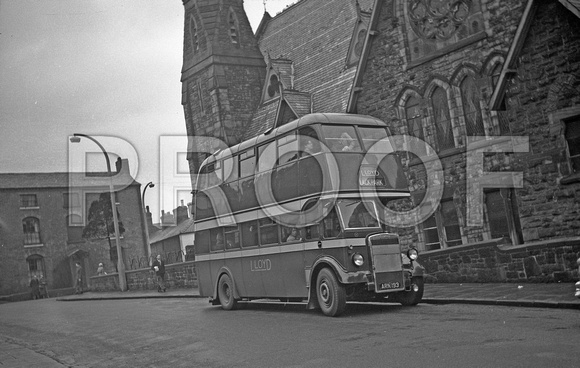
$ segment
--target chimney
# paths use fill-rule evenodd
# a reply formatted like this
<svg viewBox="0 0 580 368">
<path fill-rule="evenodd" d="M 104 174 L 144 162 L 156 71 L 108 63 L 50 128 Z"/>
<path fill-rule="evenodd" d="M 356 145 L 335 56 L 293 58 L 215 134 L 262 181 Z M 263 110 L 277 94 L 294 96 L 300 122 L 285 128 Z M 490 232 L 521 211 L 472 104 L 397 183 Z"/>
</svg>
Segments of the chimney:
<svg viewBox="0 0 580 368">
<path fill-rule="evenodd" d="M 181 223 L 189 218 L 188 213 L 188 207 L 184 205 L 184 201 L 182 199 L 181 201 L 181 205 L 174 210 L 175 217 L 177 220 L 177 224 Z"/>
</svg>

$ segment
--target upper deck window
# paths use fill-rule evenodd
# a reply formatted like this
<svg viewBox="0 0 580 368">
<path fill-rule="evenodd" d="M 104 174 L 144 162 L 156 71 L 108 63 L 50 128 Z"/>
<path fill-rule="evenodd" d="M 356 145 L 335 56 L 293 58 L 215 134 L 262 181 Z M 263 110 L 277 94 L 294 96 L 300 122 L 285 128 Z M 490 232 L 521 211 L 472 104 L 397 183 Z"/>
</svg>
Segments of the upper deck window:
<svg viewBox="0 0 580 368">
<path fill-rule="evenodd" d="M 297 158 L 298 150 L 298 142 L 295 131 L 292 133 L 278 139 L 277 141 L 278 153 L 278 165 L 282 165 L 291 161 Z"/>
<path fill-rule="evenodd" d="M 325 142 L 326 144 L 332 152 L 361 152 L 361 147 L 356 134 L 355 128 L 352 126 L 345 126 L 323 125 L 322 127 L 322 133 L 325 138 Z"/>
<path fill-rule="evenodd" d="M 239 161 L 240 165 L 239 174 L 240 178 L 241 178 L 255 174 L 254 173 L 256 163 L 256 159 L 255 154 L 253 149 L 249 149 L 239 155 Z"/>
<path fill-rule="evenodd" d="M 359 131 L 362 139 L 365 151 L 368 151 L 370 147 L 371 147 L 380 141 L 379 145 L 372 149 L 374 152 L 389 153 L 393 151 L 390 142 L 386 140 L 385 141 L 381 141 L 382 139 L 387 138 L 388 136 L 387 130 L 383 128 L 367 127 L 359 127 Z"/>
</svg>

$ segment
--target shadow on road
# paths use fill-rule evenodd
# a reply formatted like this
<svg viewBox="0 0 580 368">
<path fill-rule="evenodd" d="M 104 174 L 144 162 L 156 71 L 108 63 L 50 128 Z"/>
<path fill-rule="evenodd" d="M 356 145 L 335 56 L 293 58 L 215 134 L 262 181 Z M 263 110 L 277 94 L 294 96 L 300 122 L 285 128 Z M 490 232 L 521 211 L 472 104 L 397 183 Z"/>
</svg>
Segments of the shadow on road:
<svg viewBox="0 0 580 368">
<path fill-rule="evenodd" d="M 237 310 L 264 311 L 286 313 L 317 314 L 323 315 L 320 310 L 306 310 L 306 302 L 282 302 L 266 300 L 258 300 L 260 301 L 238 302 Z M 404 307 L 399 304 L 389 303 L 366 303 L 348 302 L 346 309 L 342 316 L 349 317 L 347 316 L 366 315 L 380 313 L 393 313 L 407 310 L 415 312 L 423 306 L 419 305 L 414 307 Z M 209 313 L 218 312 L 232 312 L 230 311 L 223 311 L 220 306 L 214 306 L 207 309 Z"/>
</svg>

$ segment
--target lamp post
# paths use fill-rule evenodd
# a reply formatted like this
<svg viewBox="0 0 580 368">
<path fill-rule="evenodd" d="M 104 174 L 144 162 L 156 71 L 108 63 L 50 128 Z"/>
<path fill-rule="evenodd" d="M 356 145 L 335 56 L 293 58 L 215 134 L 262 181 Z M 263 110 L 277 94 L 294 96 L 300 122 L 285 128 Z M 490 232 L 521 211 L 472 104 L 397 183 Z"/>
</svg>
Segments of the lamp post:
<svg viewBox="0 0 580 368">
<path fill-rule="evenodd" d="M 82 137 L 89 139 L 96 143 L 102 151 L 105 157 L 107 166 L 107 170 L 109 177 L 109 190 L 113 216 L 115 235 L 115 239 L 117 252 L 118 264 L 119 284 L 121 291 L 126 291 L 127 289 L 125 269 L 123 258 L 122 249 L 119 242 L 120 235 L 117 212 L 115 196 L 112 175 L 110 160 L 106 151 L 102 145 L 95 139 L 89 135 L 81 134 L 75 134 L 69 139 L 73 143 L 79 143 Z"/>
<path fill-rule="evenodd" d="M 148 260 L 147 258 L 148 264 L 151 259 L 151 250 L 149 232 L 149 228 L 147 220 L 147 215 L 145 203 L 145 193 L 147 189 L 147 188 L 151 187 L 152 189 L 155 185 L 151 182 L 147 183 L 143 190 L 142 197 L 142 204 L 145 220 L 145 230 L 146 238 L 147 250 Z"/>
</svg>

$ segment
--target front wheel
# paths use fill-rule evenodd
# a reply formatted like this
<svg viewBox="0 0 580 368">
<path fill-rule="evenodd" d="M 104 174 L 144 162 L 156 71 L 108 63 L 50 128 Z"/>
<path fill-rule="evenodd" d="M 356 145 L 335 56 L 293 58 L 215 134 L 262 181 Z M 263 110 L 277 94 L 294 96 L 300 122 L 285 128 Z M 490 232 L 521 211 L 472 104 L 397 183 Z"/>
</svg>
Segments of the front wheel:
<svg viewBox="0 0 580 368">
<path fill-rule="evenodd" d="M 222 309 L 227 310 L 232 310 L 236 308 L 238 302 L 234 298 L 233 287 L 233 283 L 229 275 L 225 274 L 220 277 L 218 284 L 218 295 Z"/>
<path fill-rule="evenodd" d="M 424 282 L 423 277 L 412 277 L 411 281 L 412 287 L 410 291 L 401 291 L 397 297 L 397 301 L 401 303 L 404 306 L 414 306 L 418 304 L 421 300 L 423 296 L 424 288 Z M 417 288 L 416 292 L 414 289 L 415 285 Z"/>
<path fill-rule="evenodd" d="M 323 313 L 328 316 L 337 316 L 343 313 L 346 307 L 346 294 L 344 286 L 339 283 L 334 273 L 329 268 L 324 268 L 319 272 L 317 279 L 317 296 L 320 307 Z"/>
</svg>

